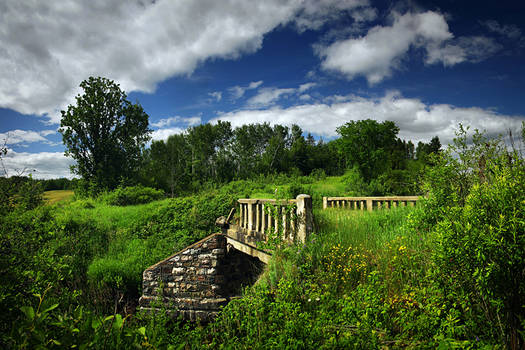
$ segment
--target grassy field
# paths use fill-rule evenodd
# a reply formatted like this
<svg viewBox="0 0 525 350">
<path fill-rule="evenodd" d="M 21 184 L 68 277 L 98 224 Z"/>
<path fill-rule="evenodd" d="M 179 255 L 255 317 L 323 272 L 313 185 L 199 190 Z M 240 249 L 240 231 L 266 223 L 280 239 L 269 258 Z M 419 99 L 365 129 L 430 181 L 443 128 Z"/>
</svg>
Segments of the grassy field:
<svg viewBox="0 0 525 350">
<path fill-rule="evenodd" d="M 74 193 L 72 190 L 51 190 L 53 191 L 48 191 L 44 192 L 44 200 L 45 200 L 47 204 L 54 204 L 58 202 L 70 199 L 73 197 Z"/>
</svg>

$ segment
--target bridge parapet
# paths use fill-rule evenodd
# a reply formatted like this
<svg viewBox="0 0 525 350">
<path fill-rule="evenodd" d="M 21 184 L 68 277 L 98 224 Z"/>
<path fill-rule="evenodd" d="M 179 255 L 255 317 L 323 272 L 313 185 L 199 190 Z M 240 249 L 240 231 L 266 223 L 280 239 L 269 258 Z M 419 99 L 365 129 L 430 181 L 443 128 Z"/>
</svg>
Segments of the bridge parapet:
<svg viewBox="0 0 525 350">
<path fill-rule="evenodd" d="M 281 229 L 284 240 L 291 242 L 298 241 L 304 243 L 313 230 L 312 198 L 308 195 L 302 194 L 295 199 L 289 200 L 263 199 L 240 199 L 237 201 L 238 205 L 238 220 L 230 225 L 226 233 L 228 236 L 250 245 L 256 246 L 257 242 L 267 242 L 269 233 L 276 233 Z"/>
<path fill-rule="evenodd" d="M 420 198 L 419 196 L 386 196 L 382 197 L 323 197 L 323 209 L 338 207 L 336 208 L 345 208 L 359 210 L 357 209 L 371 211 L 375 208 L 378 209 L 385 208 L 387 209 L 392 207 L 412 205 L 413 207 Z"/>
</svg>

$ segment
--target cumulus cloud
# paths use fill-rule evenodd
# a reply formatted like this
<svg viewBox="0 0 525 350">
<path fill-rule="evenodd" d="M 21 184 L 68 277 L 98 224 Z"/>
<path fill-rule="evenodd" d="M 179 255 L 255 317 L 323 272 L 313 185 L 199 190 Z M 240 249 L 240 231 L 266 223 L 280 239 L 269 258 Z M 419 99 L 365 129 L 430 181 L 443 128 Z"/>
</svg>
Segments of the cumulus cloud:
<svg viewBox="0 0 525 350">
<path fill-rule="evenodd" d="M 407 13 L 403 15 L 393 14 L 394 21 L 391 26 L 376 26 L 370 29 L 365 36 L 337 41 L 327 47 L 318 48 L 318 53 L 323 59 L 322 65 L 324 69 L 341 71 L 350 78 L 359 75 L 364 75 L 371 84 L 377 83 L 392 74 L 392 70 L 399 68 L 403 57 L 407 53 L 411 46 L 419 46 L 436 45 L 454 36 L 449 31 L 447 23 L 442 15 L 435 12 L 429 11 L 424 13 Z"/>
<path fill-rule="evenodd" d="M 52 142 L 45 137 L 56 133 L 56 130 L 44 130 L 40 131 L 24 130 L 16 129 L 4 133 L 0 133 L 0 140 L 2 143 L 5 142 L 9 145 L 22 144 L 26 144 L 30 143 L 41 142 L 51 144 Z"/>
<path fill-rule="evenodd" d="M 160 1 L 80 1 L 74 0 L 34 2 L 8 0 L 0 2 L 0 107 L 10 108 L 25 114 L 48 114 L 53 122 L 59 122 L 59 110 L 71 102 L 81 81 L 91 75 L 101 75 L 118 81 L 125 91 L 154 91 L 157 83 L 171 76 L 191 73 L 198 64 L 210 58 L 236 58 L 243 54 L 253 52 L 260 48 L 264 34 L 281 24 L 287 23 L 302 5 L 300 0 L 251 2 L 243 0 Z"/>
<path fill-rule="evenodd" d="M 365 76 L 370 84 L 375 84 L 391 76 L 395 70 L 402 68 L 402 63 L 406 59 L 410 49 L 422 49 L 426 52 L 425 63 L 429 64 L 442 63 L 446 66 L 450 66 L 463 62 L 478 62 L 492 55 L 503 47 L 490 38 L 482 36 L 462 37 L 454 38 L 443 15 L 432 11 L 421 13 L 413 13 L 409 12 L 403 15 L 394 12 L 391 16 L 393 23 L 388 26 L 376 26 L 370 29 L 366 35 L 359 37 L 336 41 L 330 45 L 317 47 L 317 53 L 323 59 L 322 68 L 344 73 L 350 79 L 360 75 Z"/>
<path fill-rule="evenodd" d="M 474 107 L 465 108 L 446 104 L 427 105 L 418 99 L 402 97 L 398 92 L 391 92 L 380 98 L 370 99 L 353 95 L 345 96 L 335 96 L 330 102 L 320 103 L 299 105 L 288 108 L 275 107 L 267 109 L 247 110 L 241 110 L 222 114 L 215 118 L 212 122 L 219 120 L 230 121 L 234 127 L 252 123 L 264 123 L 289 125 L 298 124 L 306 132 L 325 137 L 337 137 L 336 128 L 351 120 L 358 120 L 370 118 L 380 121 L 389 120 L 393 121 L 401 128 L 400 137 L 416 141 L 429 141 L 433 136 L 438 135 L 444 144 L 451 142 L 455 135 L 459 123 L 483 130 L 487 130 L 490 135 L 505 134 L 508 129 L 516 130 L 520 128 L 521 122 L 525 120 L 525 116 L 515 116 L 503 115 L 491 110 Z"/>
<path fill-rule="evenodd" d="M 73 159 L 64 156 L 64 154 L 60 152 L 43 152 L 37 153 L 15 152 L 13 150 L 9 150 L 7 154 L 2 160 L 3 164 L 7 171 L 9 176 L 17 175 L 21 174 L 25 175 L 32 174 L 33 178 L 46 179 L 63 177 L 72 178 L 73 176 L 70 172 L 69 167 L 75 163 Z"/>
<path fill-rule="evenodd" d="M 201 116 L 185 117 L 176 116 L 172 117 L 166 118 L 161 119 L 157 122 L 150 124 L 154 127 L 159 129 L 153 131 L 151 136 L 153 140 L 166 140 L 170 136 L 174 134 L 178 134 L 182 133 L 189 127 L 197 125 L 201 123 Z"/>
<path fill-rule="evenodd" d="M 175 134 L 179 134 L 184 133 L 186 129 L 185 128 L 177 127 L 173 127 L 171 128 L 167 128 L 155 130 L 153 131 L 151 136 L 153 141 L 164 140 L 168 139 L 168 137 Z"/>
<path fill-rule="evenodd" d="M 246 86 L 235 86 L 228 88 L 229 93 L 230 93 L 233 100 L 236 100 L 240 98 L 244 95 L 247 90 L 252 90 L 256 89 L 261 85 L 263 84 L 263 81 L 254 81 L 256 82 L 252 82 Z"/>
</svg>

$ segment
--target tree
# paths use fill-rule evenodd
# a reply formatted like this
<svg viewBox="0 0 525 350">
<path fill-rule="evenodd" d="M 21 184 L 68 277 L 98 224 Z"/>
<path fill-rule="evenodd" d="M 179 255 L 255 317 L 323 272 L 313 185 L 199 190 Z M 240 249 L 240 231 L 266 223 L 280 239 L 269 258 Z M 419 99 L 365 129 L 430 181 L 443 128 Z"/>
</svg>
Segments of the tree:
<svg viewBox="0 0 525 350">
<path fill-rule="evenodd" d="M 76 95 L 76 105 L 69 105 L 66 111 L 61 112 L 62 116 L 60 132 L 66 147 L 65 156 L 71 156 L 77 163 L 71 167 L 72 172 L 80 176 L 99 190 L 115 188 L 122 179 L 133 179 L 137 171 L 145 143 L 150 139 L 149 135 L 151 131 L 148 127 L 148 116 L 139 104 L 132 104 L 126 99 L 126 95 L 114 81 L 105 78 L 97 77 L 90 77 L 79 85 L 84 91 L 84 95 Z"/>
<path fill-rule="evenodd" d="M 385 121 L 381 123 L 370 119 L 365 120 L 351 121 L 337 128 L 337 132 L 342 136 L 337 142 L 340 153 L 346 157 L 347 162 L 346 167 L 357 166 L 363 177 L 367 181 L 377 177 L 391 167 L 391 153 L 394 149 L 397 141 L 397 135 L 400 129 L 391 121 Z"/>
</svg>

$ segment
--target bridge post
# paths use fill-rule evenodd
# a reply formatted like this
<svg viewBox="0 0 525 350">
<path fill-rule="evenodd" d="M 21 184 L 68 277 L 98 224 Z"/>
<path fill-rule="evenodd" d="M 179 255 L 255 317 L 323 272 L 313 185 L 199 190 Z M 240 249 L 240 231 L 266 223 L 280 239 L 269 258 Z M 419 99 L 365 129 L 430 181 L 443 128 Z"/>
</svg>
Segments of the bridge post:
<svg viewBox="0 0 525 350">
<path fill-rule="evenodd" d="M 328 207 L 328 199 L 327 197 L 323 197 L 323 209 L 327 209 Z"/>
<path fill-rule="evenodd" d="M 366 202 L 367 209 L 368 211 L 372 211 L 373 209 L 373 200 L 371 199 L 367 199 Z"/>
<path fill-rule="evenodd" d="M 313 221 L 312 204 L 312 200 L 311 196 L 304 194 L 300 194 L 296 199 L 297 208 L 296 211 L 298 219 L 298 224 L 297 239 L 304 243 L 307 239 L 310 234 L 313 230 Z"/>
<path fill-rule="evenodd" d="M 250 231 L 254 230 L 254 214 L 253 210 L 254 204 L 250 202 L 250 203 L 247 204 L 248 208 L 247 213 L 248 211 L 248 222 L 247 229 Z"/>
</svg>

